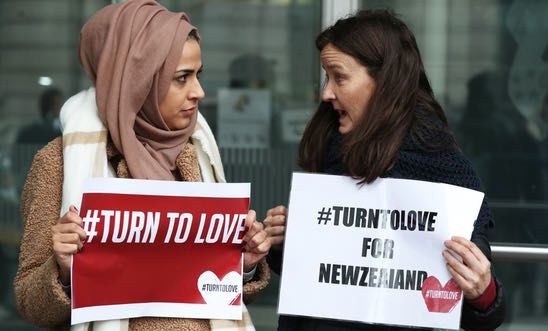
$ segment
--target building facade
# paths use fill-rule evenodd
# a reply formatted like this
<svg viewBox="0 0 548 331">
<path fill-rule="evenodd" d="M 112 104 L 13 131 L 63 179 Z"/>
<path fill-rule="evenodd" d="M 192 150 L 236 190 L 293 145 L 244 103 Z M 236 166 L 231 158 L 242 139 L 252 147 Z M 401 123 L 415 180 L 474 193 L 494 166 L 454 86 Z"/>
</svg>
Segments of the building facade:
<svg viewBox="0 0 548 331">
<path fill-rule="evenodd" d="M 174 11 L 186 11 L 200 32 L 204 67 L 202 82 L 206 95 L 200 108 L 219 140 L 228 181 L 252 182 L 252 206 L 262 219 L 268 208 L 287 203 L 292 170 L 296 170 L 296 151 L 303 129 L 318 103 L 322 78 L 318 53 L 314 45 L 315 35 L 338 18 L 361 8 L 391 8 L 407 22 L 415 34 L 431 83 L 464 152 L 473 162 L 483 181 L 495 215 L 496 226 L 490 238 L 494 246 L 536 248 L 540 249 L 538 255 L 495 254 L 496 272 L 505 284 L 509 308 L 503 330 L 542 330 L 548 322 L 548 268 L 543 253 L 548 244 L 548 2 L 529 0 L 221 0 L 160 0 L 163 5 Z M 85 21 L 110 0 L 0 0 L 0 330 L 31 330 L 36 329 L 19 318 L 15 307 L 12 282 L 18 265 L 18 247 L 22 229 L 19 207 L 19 194 L 34 153 L 57 133 L 56 111 L 65 99 L 90 85 L 79 63 L 77 52 L 80 29 Z M 250 308 L 257 330 L 275 330 L 279 278 L 274 276 L 271 286 Z"/>
</svg>

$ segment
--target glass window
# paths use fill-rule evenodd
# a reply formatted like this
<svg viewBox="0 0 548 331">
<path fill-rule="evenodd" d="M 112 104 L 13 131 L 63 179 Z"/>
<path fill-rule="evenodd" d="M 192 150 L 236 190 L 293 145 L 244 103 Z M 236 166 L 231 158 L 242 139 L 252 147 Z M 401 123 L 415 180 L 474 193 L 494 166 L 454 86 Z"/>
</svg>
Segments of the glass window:
<svg viewBox="0 0 548 331">
<path fill-rule="evenodd" d="M 405 20 L 414 32 L 430 79 L 437 98 L 442 104 L 464 152 L 473 162 L 482 179 L 496 222 L 490 238 L 492 242 L 548 244 L 548 202 L 546 196 L 548 189 L 547 153 L 548 143 L 548 23 L 548 2 L 520 0 L 457 1 L 443 0 L 418 0 L 412 1 L 390 0 L 365 0 L 361 2 L 361 8 L 391 8 Z M 511 330 L 542 329 L 538 321 L 548 318 L 548 293 L 545 288 L 546 265 L 496 263 L 495 267 L 505 286 L 509 308 L 505 325 L 500 329 Z"/>
<path fill-rule="evenodd" d="M 19 196 L 27 172 L 35 152 L 49 141 L 59 134 L 59 126 L 56 118 L 60 107 L 66 98 L 88 84 L 78 63 L 77 48 L 80 28 L 85 20 L 110 1 L 86 1 L 54 0 L 46 2 L 34 0 L 24 1 L 0 0 L 0 259 L 0 329 L 13 330 L 37 330 L 20 319 L 16 310 L 13 289 L 13 279 L 17 270 L 19 245 L 22 227 L 19 211 Z"/>
<path fill-rule="evenodd" d="M 482 179 L 496 220 L 496 226 L 490 238 L 494 242 L 548 244 L 547 210 L 548 174 L 548 22 L 548 2 L 521 0 L 414 0 L 361 0 L 361 8 L 391 8 L 402 16 L 415 33 L 430 80 L 464 151 L 474 164 Z M 170 9 L 186 11 L 200 32 L 204 67 L 202 83 L 207 96 L 199 107 L 218 138 L 228 181 L 252 183 L 252 205 L 261 219 L 269 207 L 287 203 L 291 171 L 295 168 L 296 148 L 305 124 L 317 105 L 320 77 L 318 57 L 313 40 L 320 30 L 322 13 L 321 0 L 165 0 L 160 2 Z M 110 0 L 0 0 L 0 329 L 32 330 L 36 329 L 19 319 L 15 306 L 12 285 L 17 266 L 21 223 L 19 212 L 19 194 L 34 152 L 59 132 L 55 115 L 41 116 L 50 110 L 54 113 L 65 99 L 90 84 L 80 68 L 77 52 L 80 29 L 84 22 Z M 546 265 L 520 263 L 496 263 L 496 271 L 505 284 L 509 308 L 507 321 L 501 330 L 541 329 L 539 322 L 548 318 L 548 294 L 545 287 Z M 272 283 L 250 308 L 257 330 L 275 330 L 278 279 L 274 274 Z"/>
</svg>

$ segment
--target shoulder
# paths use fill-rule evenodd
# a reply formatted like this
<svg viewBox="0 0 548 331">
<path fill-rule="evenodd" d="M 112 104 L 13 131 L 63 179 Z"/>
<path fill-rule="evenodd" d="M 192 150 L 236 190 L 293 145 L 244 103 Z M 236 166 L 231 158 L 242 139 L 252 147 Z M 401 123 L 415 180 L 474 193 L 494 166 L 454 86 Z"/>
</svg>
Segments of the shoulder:
<svg viewBox="0 0 548 331">
<path fill-rule="evenodd" d="M 438 182 L 455 185 L 481 191 L 483 190 L 481 181 L 474 168 L 471 162 L 457 149 L 429 152 L 417 149 L 411 150 L 399 150 L 396 161 L 393 167 L 388 172 L 388 177 L 394 177 Z"/>
<path fill-rule="evenodd" d="M 58 166 L 62 167 L 63 161 L 63 146 L 62 137 L 57 137 L 51 141 L 37 152 L 34 157 L 31 168 L 29 173 L 36 171 L 43 168 L 49 168 Z"/>
<path fill-rule="evenodd" d="M 399 150 L 394 166 L 387 173 L 384 177 L 388 177 L 426 181 L 437 183 L 443 183 L 462 187 L 481 192 L 485 192 L 483 185 L 472 164 L 458 149 L 433 152 L 428 152 L 417 149 Z M 493 216 L 488 206 L 486 197 L 484 197 L 475 226 L 477 228 L 484 226 L 492 227 L 494 224 Z"/>
<path fill-rule="evenodd" d="M 46 199 L 54 195 L 58 195 L 62 187 L 63 175 L 63 147 L 61 137 L 57 137 L 37 152 L 34 158 L 30 169 L 26 179 L 21 198 L 22 211 L 25 215 L 26 206 L 36 199 Z"/>
<path fill-rule="evenodd" d="M 393 177 L 420 180 L 450 184 L 481 191 L 482 184 L 471 162 L 461 151 L 445 122 L 428 112 L 417 109 L 417 115 L 420 120 L 413 126 L 405 137 L 398 151 L 392 168 L 387 172 L 386 177 Z"/>
<path fill-rule="evenodd" d="M 49 142 L 49 143 L 37 152 L 35 159 L 43 160 L 44 162 L 48 160 L 51 161 L 57 160 L 62 155 L 63 149 L 63 144 L 62 137 L 57 137 Z M 62 162 L 62 158 L 60 161 Z"/>
</svg>

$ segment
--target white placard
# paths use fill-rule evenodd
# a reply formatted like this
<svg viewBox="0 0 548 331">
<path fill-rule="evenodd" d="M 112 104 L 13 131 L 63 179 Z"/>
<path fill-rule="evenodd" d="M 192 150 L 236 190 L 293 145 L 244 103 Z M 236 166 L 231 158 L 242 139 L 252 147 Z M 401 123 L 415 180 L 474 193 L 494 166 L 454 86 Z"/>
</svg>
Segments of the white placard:
<svg viewBox="0 0 548 331">
<path fill-rule="evenodd" d="M 279 303 L 279 314 L 297 315 L 384 324 L 459 329 L 463 293 L 454 286 L 443 259 L 444 241 L 455 235 L 470 238 L 484 195 L 480 192 L 446 184 L 387 178 L 362 186 L 349 177 L 340 176 L 294 173 L 290 195 Z"/>
</svg>

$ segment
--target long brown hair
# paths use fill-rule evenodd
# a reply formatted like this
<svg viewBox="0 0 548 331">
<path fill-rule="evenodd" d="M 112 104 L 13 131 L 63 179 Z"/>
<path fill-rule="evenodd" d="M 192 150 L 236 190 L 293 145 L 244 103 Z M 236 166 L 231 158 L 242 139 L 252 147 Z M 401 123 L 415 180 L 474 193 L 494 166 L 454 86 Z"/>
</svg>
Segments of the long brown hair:
<svg viewBox="0 0 548 331">
<path fill-rule="evenodd" d="M 334 25 L 321 32 L 316 39 L 316 46 L 320 51 L 329 44 L 356 59 L 367 68 L 369 75 L 376 81 L 376 88 L 367 106 L 367 114 L 361 118 L 350 132 L 343 137 L 341 154 L 343 163 L 348 175 L 368 183 L 385 173 L 393 165 L 397 153 L 409 131 L 417 139 L 425 150 L 437 150 L 456 147 L 456 143 L 451 133 L 442 109 L 434 97 L 432 89 L 427 78 L 415 38 L 406 25 L 391 12 L 386 10 L 363 10 L 347 18 L 338 20 Z M 330 136 L 338 127 L 338 115 L 332 108 L 331 103 L 321 102 L 315 114 L 305 129 L 299 148 L 299 165 L 305 170 L 313 172 L 321 171 L 326 158 Z M 435 142 L 425 140 L 424 133 L 433 130 L 440 131 L 446 139 Z"/>
</svg>

